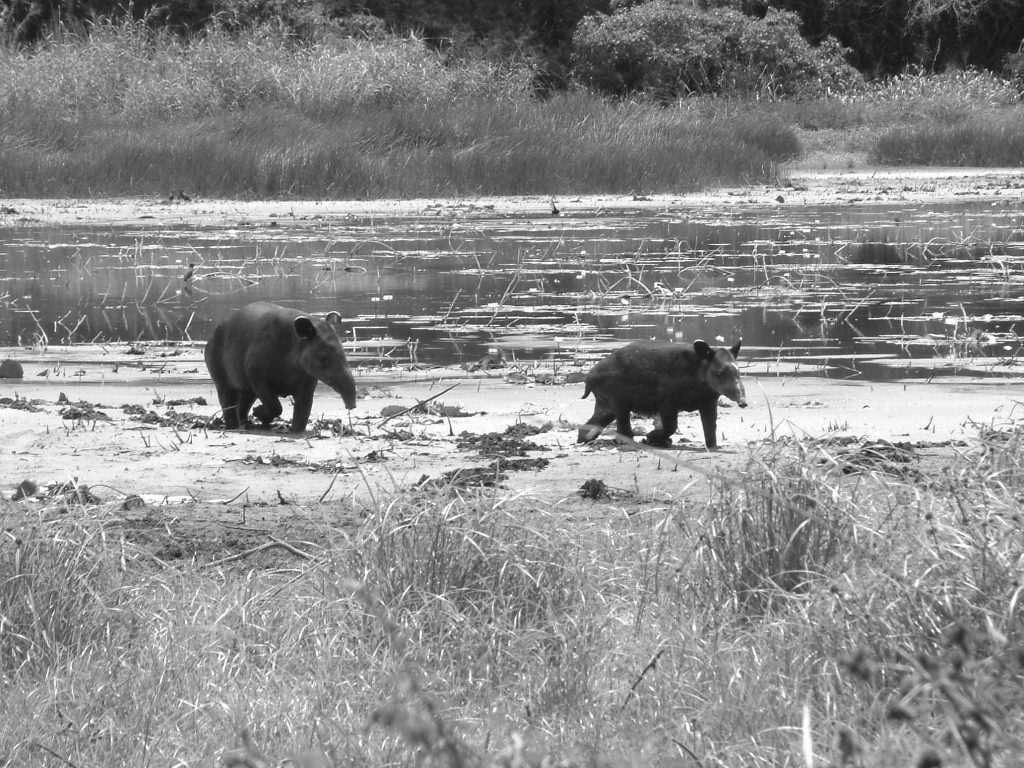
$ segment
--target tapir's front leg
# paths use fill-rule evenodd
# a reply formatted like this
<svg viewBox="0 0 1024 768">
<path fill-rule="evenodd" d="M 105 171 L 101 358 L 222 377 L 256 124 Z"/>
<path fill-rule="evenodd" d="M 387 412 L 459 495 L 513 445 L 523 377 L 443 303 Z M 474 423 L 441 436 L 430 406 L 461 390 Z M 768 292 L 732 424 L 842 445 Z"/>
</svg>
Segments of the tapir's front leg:
<svg viewBox="0 0 1024 768">
<path fill-rule="evenodd" d="M 305 431 L 311 411 L 314 393 L 316 388 L 316 381 L 314 380 L 313 385 L 306 390 L 296 392 L 293 396 L 293 405 L 292 422 L 289 431 L 293 433 L 301 433 Z"/>
<path fill-rule="evenodd" d="M 706 447 L 710 450 L 717 450 L 717 410 L 718 406 L 717 397 L 714 401 L 700 407 L 699 411 L 703 429 Z"/>
</svg>

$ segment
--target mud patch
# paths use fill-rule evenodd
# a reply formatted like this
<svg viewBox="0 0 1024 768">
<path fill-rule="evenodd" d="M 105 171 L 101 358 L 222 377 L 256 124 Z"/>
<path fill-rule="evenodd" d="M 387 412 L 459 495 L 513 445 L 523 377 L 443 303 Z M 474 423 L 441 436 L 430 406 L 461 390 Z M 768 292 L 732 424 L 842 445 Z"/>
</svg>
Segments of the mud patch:
<svg viewBox="0 0 1024 768">
<path fill-rule="evenodd" d="M 519 423 L 508 426 L 504 432 L 493 432 L 476 435 L 468 432 L 461 433 L 456 444 L 460 450 L 476 450 L 481 456 L 508 457 L 525 457 L 528 451 L 544 451 L 549 449 L 525 438 L 550 431 L 554 426 L 550 423 L 540 426 Z"/>
<path fill-rule="evenodd" d="M 170 407 L 163 415 L 136 404 L 127 404 L 122 406 L 122 412 L 128 416 L 129 420 L 151 425 L 170 428 L 191 429 L 208 429 L 213 427 L 217 418 L 204 416 L 190 412 L 179 412 Z M 184 404 L 190 401 L 173 401 L 175 403 Z"/>
<path fill-rule="evenodd" d="M 0 408 L 6 408 L 34 413 L 43 411 L 42 407 L 46 401 L 38 400 L 29 400 L 16 396 L 14 398 L 6 397 L 0 398 Z"/>
<path fill-rule="evenodd" d="M 595 500 L 610 499 L 611 494 L 607 486 L 602 480 L 595 478 L 591 478 L 584 482 L 578 492 L 581 497 L 585 499 Z"/>
<path fill-rule="evenodd" d="M 854 474 L 870 472 L 882 473 L 916 482 L 926 479 L 919 465 L 923 455 L 922 450 L 946 447 L 953 445 L 966 446 L 965 441 L 947 441 L 940 443 L 929 443 L 905 441 L 871 440 L 852 437 L 829 437 L 818 440 L 814 443 L 824 450 L 843 474 Z"/>
</svg>

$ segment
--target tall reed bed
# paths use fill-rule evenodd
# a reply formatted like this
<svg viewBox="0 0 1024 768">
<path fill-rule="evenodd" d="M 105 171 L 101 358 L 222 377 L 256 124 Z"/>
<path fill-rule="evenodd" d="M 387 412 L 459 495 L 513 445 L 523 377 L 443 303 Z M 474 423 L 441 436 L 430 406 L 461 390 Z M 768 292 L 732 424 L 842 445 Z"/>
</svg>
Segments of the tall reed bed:
<svg viewBox="0 0 1024 768">
<path fill-rule="evenodd" d="M 213 763 L 253 766 L 294 758 L 301 765 L 530 765 L 561 760 L 570 765 L 868 765 L 919 764 L 1010 765 L 1024 756 L 1021 690 L 1022 672 L 1019 498 L 1024 491 L 1019 428 L 983 431 L 977 446 L 934 473 L 918 476 L 897 464 L 852 462 L 821 441 L 754 446 L 743 470 L 669 503 L 546 503 L 497 491 L 379 494 L 357 529 L 324 531 L 324 546 L 303 545 L 312 559 L 203 567 L 201 563 L 165 563 L 125 539 L 105 510 L 72 507 L 64 517 L 26 519 L 14 503 L 5 507 L 0 555 L 0 670 L 6 695 L 0 701 L 0 754 L 11 764 L 40 763 L 46 758 L 78 765 Z"/>
<path fill-rule="evenodd" d="M 888 130 L 876 139 L 868 159 L 873 162 L 895 165 L 933 165 L 999 167 L 1019 167 L 1024 165 L 1024 110 L 1010 115 L 965 117 L 952 123 L 930 122 Z"/>
<path fill-rule="evenodd" d="M 0 127 L 0 190 L 7 195 L 165 194 L 174 187 L 209 196 L 323 196 L 356 198 L 480 194 L 615 192 L 659 192 L 690 189 L 713 183 L 770 178 L 779 162 L 800 152 L 793 131 L 769 116 L 724 110 L 717 116 L 633 103 L 612 103 L 578 92 L 538 102 L 529 94 L 533 72 L 527 61 L 498 65 L 482 60 L 449 61 L 414 39 L 333 39 L 301 44 L 271 29 L 232 34 L 215 31 L 188 43 L 129 23 L 96 26 L 88 37 L 67 35 L 32 51 L 0 51 Z"/>
</svg>

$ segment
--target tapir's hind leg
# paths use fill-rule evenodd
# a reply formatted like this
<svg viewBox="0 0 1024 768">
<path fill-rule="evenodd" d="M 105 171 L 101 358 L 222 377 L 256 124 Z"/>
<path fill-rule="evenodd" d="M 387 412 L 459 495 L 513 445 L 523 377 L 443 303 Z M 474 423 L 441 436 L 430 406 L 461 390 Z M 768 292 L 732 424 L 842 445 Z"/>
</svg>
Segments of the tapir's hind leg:
<svg viewBox="0 0 1024 768">
<path fill-rule="evenodd" d="M 619 434 L 631 438 L 634 436 L 631 424 L 631 411 L 627 408 L 624 410 L 619 410 L 616 415 L 616 429 Z"/>
<path fill-rule="evenodd" d="M 236 408 L 237 418 L 237 428 L 245 428 L 250 425 L 249 418 L 249 412 L 255 400 L 255 394 L 250 390 L 238 391 L 238 400 Z"/>
<path fill-rule="evenodd" d="M 663 410 L 658 413 L 660 420 L 660 425 L 647 434 L 645 438 L 645 442 L 652 446 L 667 447 L 672 445 L 671 435 L 676 431 L 678 423 L 678 414 L 673 410 Z"/>
<path fill-rule="evenodd" d="M 225 427 L 229 429 L 237 429 L 244 421 L 244 415 L 241 411 L 240 406 L 240 401 L 242 397 L 242 393 L 238 391 L 222 385 L 216 384 L 218 398 L 221 408 L 221 412 Z"/>
<path fill-rule="evenodd" d="M 269 428 L 274 420 L 283 413 L 283 408 L 278 396 L 271 390 L 264 388 L 258 388 L 254 394 L 261 401 L 260 405 L 253 409 L 253 416 L 261 423 L 264 428 Z"/>
</svg>

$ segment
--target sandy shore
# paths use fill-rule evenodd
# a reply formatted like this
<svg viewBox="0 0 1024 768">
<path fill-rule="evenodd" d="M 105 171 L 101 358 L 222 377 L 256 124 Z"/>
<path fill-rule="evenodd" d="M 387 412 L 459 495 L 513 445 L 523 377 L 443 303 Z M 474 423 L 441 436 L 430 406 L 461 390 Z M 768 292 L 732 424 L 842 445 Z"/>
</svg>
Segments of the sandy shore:
<svg viewBox="0 0 1024 768">
<path fill-rule="evenodd" d="M 855 437 L 933 447 L 949 459 L 977 438 L 979 426 L 1002 428 L 1021 418 L 1022 379 L 953 379 L 879 383 L 744 374 L 750 408 L 721 407 L 719 421 L 721 451 L 710 453 L 703 448 L 698 415 L 682 414 L 674 449 L 666 453 L 688 463 L 681 468 L 659 453 L 624 450 L 608 439 L 586 446 L 576 445 L 576 427 L 592 414 L 593 399 L 581 400 L 582 384 L 511 382 L 502 370 L 472 373 L 455 368 L 420 370 L 357 369 L 358 408 L 347 412 L 339 396 L 324 386 L 319 388 L 312 413 L 320 426 L 299 437 L 272 431 L 223 431 L 202 425 L 218 411 L 216 396 L 201 358 L 201 347 L 146 345 L 141 355 L 122 347 L 50 347 L 44 351 L 0 349 L 0 356 L 18 359 L 26 370 L 24 379 L 0 379 L 0 460 L 6 495 L 25 478 L 43 487 L 73 480 L 90 486 L 98 497 L 115 502 L 135 493 L 150 504 L 213 503 L 238 512 L 244 505 L 271 506 L 284 513 L 289 505 L 310 506 L 412 489 L 423 477 L 438 478 L 455 469 L 485 467 L 493 460 L 467 444 L 465 437 L 503 432 L 517 423 L 546 429 L 527 438 L 539 447 L 524 454 L 546 467 L 508 472 L 501 487 L 553 501 L 575 497 L 585 480 L 596 478 L 634 500 L 670 499 L 691 482 L 706 487 L 704 472 L 732 473 L 753 447 L 772 437 Z M 385 416 L 432 397 L 433 412 Z M 650 420 L 637 419 L 637 426 L 650 428 Z"/>
</svg>

